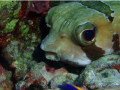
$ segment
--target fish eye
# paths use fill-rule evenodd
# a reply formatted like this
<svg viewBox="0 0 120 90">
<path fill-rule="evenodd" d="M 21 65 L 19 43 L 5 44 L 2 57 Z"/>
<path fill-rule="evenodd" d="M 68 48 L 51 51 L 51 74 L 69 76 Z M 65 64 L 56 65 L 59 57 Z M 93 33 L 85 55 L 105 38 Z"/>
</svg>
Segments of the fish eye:
<svg viewBox="0 0 120 90">
<path fill-rule="evenodd" d="M 85 46 L 90 45 L 95 42 L 96 37 L 97 33 L 97 29 L 94 25 L 90 23 L 85 23 L 87 24 L 82 25 L 77 28 L 75 32 L 75 36 L 77 40 L 77 41 L 80 45 Z"/>
<path fill-rule="evenodd" d="M 84 30 L 80 35 L 82 36 L 80 36 L 83 41 L 87 43 L 89 43 L 93 41 L 96 33 L 96 31 L 95 27 L 89 30 Z"/>
</svg>

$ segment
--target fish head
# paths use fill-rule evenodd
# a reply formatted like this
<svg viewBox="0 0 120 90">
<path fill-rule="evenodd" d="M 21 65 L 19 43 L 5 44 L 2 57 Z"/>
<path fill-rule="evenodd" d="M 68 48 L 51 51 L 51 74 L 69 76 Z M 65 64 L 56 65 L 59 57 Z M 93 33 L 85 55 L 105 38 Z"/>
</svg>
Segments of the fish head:
<svg viewBox="0 0 120 90">
<path fill-rule="evenodd" d="M 50 26 L 50 31 L 48 35 L 42 40 L 40 48 L 45 51 L 46 58 L 50 60 L 59 61 L 61 60 L 62 61 L 70 64 L 76 66 L 83 66 L 87 65 L 91 63 L 91 60 L 95 60 L 104 55 L 110 54 L 113 52 L 114 52 L 113 46 L 114 42 L 112 41 L 113 39 L 113 35 L 119 35 L 114 32 L 113 23 L 112 23 L 106 18 L 104 14 L 95 10 L 82 5 L 82 4 L 75 2 L 71 2 L 73 3 L 70 3 L 59 5 L 50 9 L 46 17 L 46 24 L 49 28 Z"/>
</svg>

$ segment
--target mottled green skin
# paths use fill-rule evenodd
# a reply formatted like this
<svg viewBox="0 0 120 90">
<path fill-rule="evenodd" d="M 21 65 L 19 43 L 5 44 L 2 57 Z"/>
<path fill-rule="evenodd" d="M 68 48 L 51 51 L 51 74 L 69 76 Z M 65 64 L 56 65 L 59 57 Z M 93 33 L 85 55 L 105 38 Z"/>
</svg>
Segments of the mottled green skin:
<svg viewBox="0 0 120 90">
<path fill-rule="evenodd" d="M 79 60 L 80 58 L 78 54 L 78 53 L 82 53 L 81 52 L 80 48 L 76 45 L 75 34 L 74 36 L 75 30 L 78 26 L 79 26 L 88 22 L 93 22 L 91 18 L 94 17 L 98 19 L 98 20 L 102 18 L 106 19 L 107 18 L 103 16 L 105 15 L 101 13 L 94 10 L 90 9 L 85 6 L 84 6 L 77 2 L 73 2 L 71 3 L 63 4 L 52 8 L 48 13 L 47 17 L 46 18 L 46 22 L 47 26 L 51 28 L 49 35 L 43 40 L 41 47 L 44 51 L 53 52 L 57 53 L 57 55 L 58 57 L 53 58 L 53 56 L 47 56 L 48 59 L 55 60 L 57 61 L 61 59 L 59 58 L 67 59 L 68 61 L 72 61 L 76 64 L 84 65 L 85 64 L 89 64 L 90 62 L 91 61 L 87 59 L 89 58 L 83 57 L 85 58 L 82 62 L 82 59 L 80 64 Z M 74 58 L 71 56 L 77 53 Z M 61 37 L 66 37 L 62 39 L 61 38 Z M 86 12 L 88 13 L 83 13 Z M 106 22 L 108 22 L 107 20 Z M 95 23 L 94 25 L 96 25 Z M 57 44 L 54 44 L 55 43 Z M 75 48 L 72 48 L 73 47 Z"/>
</svg>

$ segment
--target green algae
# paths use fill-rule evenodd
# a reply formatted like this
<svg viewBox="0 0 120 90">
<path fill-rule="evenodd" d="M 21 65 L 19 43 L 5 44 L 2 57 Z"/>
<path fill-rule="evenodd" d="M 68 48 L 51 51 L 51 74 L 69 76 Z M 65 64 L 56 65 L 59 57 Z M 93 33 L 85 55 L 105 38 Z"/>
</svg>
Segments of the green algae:
<svg viewBox="0 0 120 90">
<path fill-rule="evenodd" d="M 4 8 L 6 7 L 7 9 L 8 14 L 12 15 L 13 18 L 18 18 L 18 14 L 21 6 L 21 3 L 17 1 L 4 1 L 0 2 L 0 11 Z"/>
<path fill-rule="evenodd" d="M 0 90 L 4 90 L 4 88 L 0 88 Z"/>
<path fill-rule="evenodd" d="M 25 37 L 27 41 L 30 37 L 30 34 L 28 33 L 29 31 L 29 26 L 24 23 L 25 22 L 20 22 L 20 26 L 19 31 L 23 37 Z"/>
<path fill-rule="evenodd" d="M 18 89 L 19 90 L 20 86 L 24 85 L 25 83 L 25 81 L 19 81 L 16 85 L 15 83 L 16 89 Z"/>
<path fill-rule="evenodd" d="M 7 5 L 7 8 L 13 7 L 15 5 L 19 3 L 15 1 L 17 1 L 18 0 L 14 1 L 4 1 L 0 2 L 0 8 L 1 8 L 6 5 Z"/>
<path fill-rule="evenodd" d="M 7 79 L 8 78 L 11 78 L 12 74 L 9 70 L 6 74 Z"/>
<path fill-rule="evenodd" d="M 21 4 L 21 2 L 20 4 L 17 0 L 15 1 L 4 1 L 0 2 L 0 9 L 2 9 L 5 5 L 7 8 L 9 13 L 13 13 L 14 11 L 14 8 L 17 4 L 19 8 L 18 7 L 18 11 L 16 8 L 15 12 L 18 12 L 16 13 L 17 15 L 20 8 Z M 14 13 L 13 15 L 15 15 Z"/>
<path fill-rule="evenodd" d="M 0 19 L 1 17 L 0 22 L 1 27 L 4 27 L 5 25 L 5 29 L 0 32 L 2 33 L 9 33 L 15 30 L 14 29 L 14 28 L 19 19 L 18 18 L 19 12 L 21 5 L 21 3 L 17 1 L 4 1 L 0 2 Z"/>
<path fill-rule="evenodd" d="M 5 29 L 1 32 L 4 33 L 9 33 L 15 30 L 14 29 L 14 28 L 16 24 L 18 21 L 18 19 L 15 19 L 11 20 L 8 24 L 7 22 Z"/>
<path fill-rule="evenodd" d="M 21 3 L 20 3 L 17 5 L 15 6 L 18 7 L 18 8 L 14 10 L 13 14 L 14 18 L 18 18 L 19 14 L 18 16 L 19 12 L 19 11 L 21 7 Z"/>
<path fill-rule="evenodd" d="M 18 41 L 20 40 L 11 40 L 9 44 L 7 46 L 3 51 L 4 54 L 9 54 L 5 56 L 9 56 L 9 58 L 7 58 L 7 59 L 10 64 L 12 63 L 12 64 L 16 69 L 15 73 L 20 75 L 19 76 L 18 78 L 20 78 L 24 76 L 26 72 L 30 70 L 30 68 L 32 68 L 36 62 L 37 61 L 34 61 L 32 56 L 33 52 L 37 46 L 38 45 L 37 42 L 41 40 L 38 38 L 37 38 L 36 34 L 32 33 L 29 35 L 33 36 L 34 34 L 34 38 L 31 38 L 32 41 L 35 41 L 33 42 L 26 40 L 24 40 L 20 42 Z"/>
<path fill-rule="evenodd" d="M 32 32 L 34 31 L 30 31 L 31 29 L 30 28 L 31 26 L 28 24 L 23 23 L 25 22 L 20 22 L 19 25 L 20 25 L 19 32 L 20 32 L 22 37 L 23 37 L 27 40 L 30 40 L 28 39 L 32 38 L 31 41 L 32 42 L 36 42 L 36 41 L 38 37 L 37 38 L 35 33 Z M 39 27 L 36 31 L 38 33 L 39 33 L 39 29 L 38 31 Z M 32 27 L 36 27 L 37 26 L 32 26 Z"/>
</svg>

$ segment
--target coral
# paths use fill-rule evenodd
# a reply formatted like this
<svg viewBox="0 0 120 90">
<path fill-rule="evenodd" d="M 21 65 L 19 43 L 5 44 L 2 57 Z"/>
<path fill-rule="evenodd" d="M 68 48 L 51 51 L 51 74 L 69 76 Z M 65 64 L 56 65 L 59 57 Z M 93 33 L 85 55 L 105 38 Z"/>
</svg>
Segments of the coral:
<svg viewBox="0 0 120 90">
<path fill-rule="evenodd" d="M 120 72 L 120 66 L 116 64 L 115 65 L 111 65 L 111 67 L 119 71 L 117 72 Z"/>
<path fill-rule="evenodd" d="M 36 12 L 37 14 L 41 14 L 41 13 L 46 14 L 49 9 L 50 9 L 49 2 L 50 1 L 39 1 L 41 2 L 36 1 L 32 1 L 30 5 L 29 11 Z M 44 12 L 45 13 L 43 13 L 43 12 Z"/>
<path fill-rule="evenodd" d="M 38 17 L 39 18 L 43 15 L 45 15 L 50 8 L 49 3 L 49 1 L 33 1 L 29 2 L 26 1 L 22 2 L 22 6 L 19 13 L 19 19 L 22 19 L 27 18 L 29 20 L 33 20 L 34 24 L 35 22 L 36 21 Z M 30 2 L 30 6 L 29 4 Z"/>
<path fill-rule="evenodd" d="M 0 46 L 2 47 L 6 47 L 6 45 L 10 42 L 11 38 L 11 34 L 0 34 Z"/>
<path fill-rule="evenodd" d="M 10 2 L 5 1 L 3 2 L 1 2 L 0 5 L 0 32 L 3 33 L 8 33 L 14 30 L 14 25 L 15 27 L 17 20 L 18 22 L 18 13 L 21 6 L 21 4 L 19 2 L 15 1 L 8 1 Z"/>
<path fill-rule="evenodd" d="M 25 37 L 26 41 L 27 40 L 31 37 L 29 33 L 27 32 L 29 32 L 29 28 L 30 28 L 28 24 L 27 26 L 24 22 L 20 22 L 19 25 L 20 25 L 19 32 L 20 32 L 22 37 Z M 33 37 L 34 37 L 34 36 L 33 35 Z"/>
<path fill-rule="evenodd" d="M 1 32 L 4 33 L 9 33 L 13 31 L 15 26 L 18 21 L 18 19 L 12 19 L 8 24 L 7 22 L 5 29 Z"/>
<path fill-rule="evenodd" d="M 33 23 L 32 18 L 32 16 L 30 21 L 29 18 L 30 20 L 29 16 L 33 15 L 33 13 L 31 15 L 31 12 L 38 12 L 39 13 L 34 13 L 34 17 L 35 21 L 36 19 L 39 20 L 38 17 L 41 18 L 44 13 L 44 16 L 49 8 L 49 3 L 48 1 L 42 2 L 37 3 L 33 1 L 31 2 L 25 2 L 11 1 L 9 2 L 2 2 L 0 5 L 0 34 L 0 45 L 2 48 L 2 54 L 1 54 L 5 59 L 9 66 L 10 70 L 12 70 L 14 79 L 16 79 L 15 81 L 17 82 L 22 79 L 26 75 L 37 62 L 34 60 L 32 55 L 34 52 L 34 51 L 40 43 L 40 33 L 39 22 L 37 22 Z M 31 8 L 33 4 L 34 4 L 35 8 Z M 41 82 L 43 78 L 39 78 L 39 82 L 41 79 Z M 26 5 L 26 7 L 23 6 L 24 2 Z M 42 11 L 36 11 L 36 9 L 40 10 Z M 32 78 L 27 81 L 33 79 L 35 78 Z M 36 82 L 37 79 L 32 83 Z M 25 12 L 23 11 L 24 9 L 25 11 Z M 6 62 L 5 65 L 7 65 Z M 22 15 L 21 13 L 22 11 Z M 26 4 L 27 3 L 29 4 Z M 37 17 L 36 16 L 37 14 Z"/>
<path fill-rule="evenodd" d="M 0 2 L 0 50 L 1 48 L 0 56 L 0 60 L 2 56 L 3 58 L 0 63 L 0 89 L 7 90 L 11 90 L 15 88 L 17 90 L 58 90 L 57 85 L 59 84 L 61 85 L 65 83 L 77 85 L 81 87 L 86 90 L 87 89 L 82 86 L 86 86 L 92 89 L 97 88 L 101 85 L 100 81 L 103 81 L 102 86 L 107 86 L 118 85 L 120 75 L 119 70 L 120 61 L 118 55 L 113 55 L 100 59 L 88 66 L 86 68 L 80 75 L 82 79 L 78 77 L 78 72 L 79 74 L 83 67 L 76 68 L 72 68 L 74 67 L 68 65 L 61 62 L 50 61 L 44 57 L 44 53 L 39 47 L 41 40 L 41 33 L 44 37 L 45 30 L 48 31 L 43 24 L 46 24 L 41 20 L 44 20 L 44 17 L 51 6 L 54 8 L 50 10 L 46 18 L 47 26 L 52 26 L 50 33 L 56 30 L 60 31 L 60 32 L 52 34 L 52 38 L 47 38 L 47 40 L 52 42 L 55 46 L 49 45 L 50 49 L 44 51 L 48 51 L 52 48 L 57 50 L 60 55 L 53 51 L 52 53 L 48 52 L 46 54 L 53 54 L 53 58 L 63 59 L 67 57 L 70 59 L 75 56 L 81 56 L 79 57 L 86 56 L 81 60 L 85 60 L 86 57 L 95 55 L 94 56 L 98 55 L 99 57 L 103 55 L 104 51 L 103 51 L 106 47 L 101 48 L 94 45 L 87 48 L 87 46 L 83 47 L 78 43 L 74 41 L 74 36 L 68 36 L 73 34 L 72 29 L 75 30 L 77 25 L 80 25 L 88 21 L 93 22 L 91 26 L 97 25 L 97 28 L 100 33 L 105 32 L 104 28 L 110 29 L 111 28 L 119 31 L 119 29 L 114 29 L 119 27 L 117 24 L 117 16 L 116 12 L 118 11 L 118 5 L 115 5 L 108 2 L 108 4 L 104 3 L 105 6 L 111 6 L 112 8 L 107 7 L 107 12 L 102 11 L 98 9 L 90 7 L 89 8 L 85 5 L 80 4 L 81 3 L 75 2 L 77 4 L 72 6 L 70 8 L 65 4 L 66 2 L 36 1 L 12 1 L 6 2 Z M 79 8 L 79 5 L 85 10 L 81 10 L 81 14 L 77 17 L 77 12 L 81 9 L 72 10 L 76 13 L 71 12 L 67 15 L 63 10 L 68 10 L 73 9 L 74 6 Z M 110 20 L 107 19 L 112 12 L 111 8 L 115 10 L 114 17 L 115 17 L 114 22 L 114 28 L 112 28 L 113 22 L 108 25 Z M 116 40 L 116 35 L 113 36 L 112 44 L 114 43 L 113 48 L 118 44 L 119 36 Z M 84 54 L 77 52 L 77 50 L 86 53 L 92 51 L 92 55 Z M 69 21 L 68 23 L 66 22 L 63 23 L 64 20 Z M 44 42 L 44 39 L 42 43 L 45 48 Z M 96 48 L 93 50 L 89 50 L 94 47 Z M 66 57 L 57 57 L 62 55 Z M 93 60 L 98 59 L 93 57 L 92 56 Z M 55 6 L 59 4 L 64 4 L 54 7 Z M 106 26 L 101 29 L 102 25 Z M 75 84 L 76 79 L 79 81 Z M 98 45 L 99 40 L 95 40 L 98 41 L 96 45 Z M 99 15 L 95 17 L 96 13 Z M 74 63 L 69 62 L 65 61 L 68 62 L 74 65 Z M 54 9 L 58 7 L 60 9 Z M 76 18 L 77 22 L 74 22 Z M 86 27 L 88 25 L 82 25 Z M 51 39 L 55 39 L 54 42 Z M 117 48 L 113 50 L 119 50 Z M 63 48 L 60 52 L 58 51 Z M 44 30 L 42 33 L 42 28 Z M 104 37 L 108 35 L 105 34 Z M 91 75 L 94 73 L 96 75 Z M 116 78 L 118 80 L 115 82 Z M 72 22 L 73 16 L 74 18 Z M 113 46 L 109 44 L 111 47 Z M 74 55 L 70 53 L 76 54 Z M 90 79 L 94 79 L 93 81 Z M 69 3 L 66 4 L 70 5 Z M 50 35 L 46 36 L 49 37 Z M 103 2 L 100 3 L 103 4 Z M 51 3 L 52 5 L 49 5 Z M 67 43 L 67 45 L 64 44 Z M 109 41 L 107 44 L 108 45 Z"/>
<path fill-rule="evenodd" d="M 40 43 L 41 38 L 40 34 L 40 29 L 39 24 L 40 22 L 36 22 L 37 21 L 35 20 L 40 21 L 41 18 L 43 14 L 43 17 L 49 9 L 49 3 L 48 1 L 36 2 L 32 1 L 32 2 L 29 1 L 27 5 L 26 2 L 12 1 L 8 1 L 10 2 L 5 1 L 0 3 L 0 44 L 1 54 L 0 58 L 3 57 L 6 63 L 4 63 L 4 65 L 8 65 L 8 69 L 12 71 L 12 74 L 14 79 L 11 83 L 11 80 L 8 77 L 7 79 L 8 81 L 5 81 L 6 79 L 5 75 L 4 76 L 1 76 L 0 80 L 5 79 L 5 80 L 1 81 L 3 84 L 5 88 L 6 86 L 6 90 L 13 90 L 11 89 L 15 86 L 11 85 L 12 82 L 17 82 L 22 79 L 23 79 L 26 74 L 27 79 L 28 78 L 30 78 L 26 84 L 27 85 L 29 86 L 29 80 L 33 80 L 33 82 L 30 82 L 30 86 L 31 84 L 32 83 L 37 85 L 43 82 L 40 81 L 46 80 L 45 79 L 41 77 L 36 79 L 33 77 L 35 77 L 34 75 L 32 76 L 33 78 L 28 77 L 26 73 L 27 73 L 32 69 L 35 64 L 36 66 L 37 61 L 35 61 L 33 55 L 34 51 Z M 10 73 L 6 71 L 7 73 L 4 74 L 9 75 L 11 79 L 11 75 L 11 71 Z M 26 10 L 25 8 L 23 4 L 24 2 L 26 5 Z M 33 19 L 34 17 L 35 23 L 34 21 L 33 23 Z M 3 87 L 3 86 L 0 87 L 1 90 Z M 31 7 L 34 5 L 36 7 Z M 25 13 L 23 10 L 25 9 Z M 10 82 L 10 84 L 9 84 L 8 82 Z M 3 85 L 1 83 L 0 85 Z M 23 12 L 22 14 L 20 13 Z M 35 16 L 33 17 L 31 16 Z M 10 87 L 8 86 L 10 85 Z M 39 83 L 36 83 L 37 82 Z"/>
<path fill-rule="evenodd" d="M 28 2 L 27 1 L 24 1 L 20 3 L 22 4 L 20 9 L 19 12 L 19 19 L 20 19 L 24 16 L 25 16 L 27 8 Z"/>
<path fill-rule="evenodd" d="M 85 85 L 91 89 L 101 88 L 106 87 L 115 87 L 119 85 L 120 85 L 120 74 L 118 70 L 116 70 L 116 67 L 119 68 L 118 65 L 120 65 L 120 56 L 118 55 L 109 55 L 102 57 L 99 59 L 93 62 L 92 63 L 92 64 L 87 66 L 84 71 L 80 74 L 80 77 L 77 82 L 78 82 L 82 81 L 84 85 Z M 112 66 L 115 65 L 114 67 Z"/>
<path fill-rule="evenodd" d="M 18 15 L 18 11 L 19 11 L 21 5 L 20 2 L 16 1 L 8 1 L 10 2 L 5 1 L 3 2 L 1 2 L 0 5 L 0 10 L 3 10 L 5 8 L 7 11 L 9 15 L 10 13 L 10 17 L 13 13 L 15 16 Z M 1 13 L 2 13 L 2 12 L 1 11 Z M 12 15 L 12 17 L 13 17 L 13 16 Z M 14 18 L 15 18 L 15 17 L 14 16 Z M 16 16 L 16 18 L 17 18 L 17 17 Z"/>
<path fill-rule="evenodd" d="M 37 39 L 35 34 L 33 33 L 30 35 L 34 37 L 31 37 L 31 41 L 33 42 L 24 41 L 26 40 L 21 41 L 15 40 L 12 39 L 9 44 L 8 44 L 6 48 L 4 48 L 2 52 L 3 52 L 4 56 L 11 65 L 12 63 L 11 67 L 16 69 L 15 72 L 15 76 L 17 79 L 18 80 L 22 77 L 23 77 L 30 67 L 36 63 L 37 62 L 33 61 L 33 59 L 32 54 L 34 50 L 37 45 L 38 42 L 39 44 L 40 39 Z"/>
<path fill-rule="evenodd" d="M 97 90 L 119 90 L 120 88 L 120 86 L 116 86 L 114 87 L 108 87 L 96 89 Z"/>
<path fill-rule="evenodd" d="M 13 83 L 11 81 L 12 73 L 11 72 L 4 69 L 0 63 L 0 89 L 3 90 L 12 90 L 13 86 Z"/>
<path fill-rule="evenodd" d="M 66 83 L 69 84 L 73 84 L 73 83 L 76 79 L 76 78 L 79 76 L 71 73 L 63 73 L 65 74 L 58 75 L 51 79 L 51 85 L 50 85 L 52 90 L 61 90 L 59 89 L 58 89 L 57 85 L 61 85 Z"/>
<path fill-rule="evenodd" d="M 48 65 L 42 62 L 37 64 L 31 69 L 31 70 L 28 74 L 27 72 L 23 80 L 19 82 L 16 84 L 16 88 L 18 89 L 22 88 L 20 89 L 24 90 L 26 88 L 30 88 L 31 85 L 34 85 L 34 88 L 38 88 L 35 86 L 38 86 L 45 90 L 45 89 L 49 89 L 51 88 L 53 90 L 53 87 L 55 90 L 57 84 L 61 84 L 65 82 L 68 83 L 73 83 L 74 81 L 77 77 L 77 75 L 71 73 L 67 73 L 69 72 L 65 69 L 63 68 L 56 69 L 52 67 L 51 68 L 50 70 L 50 66 L 48 71 Z M 51 83 L 50 85 L 49 87 L 49 83 Z M 46 67 L 47 65 L 47 69 Z M 22 86 L 21 84 L 22 82 Z M 23 87 L 24 89 L 22 89 Z"/>
</svg>

